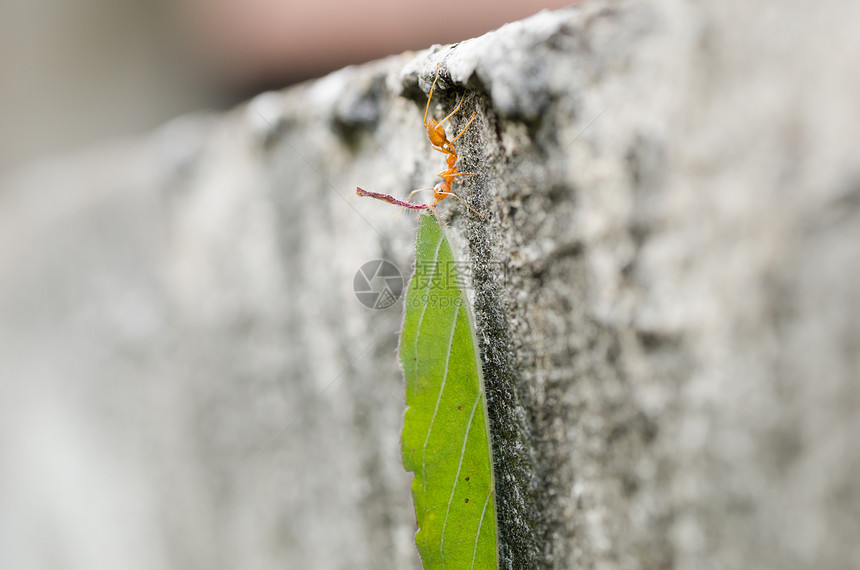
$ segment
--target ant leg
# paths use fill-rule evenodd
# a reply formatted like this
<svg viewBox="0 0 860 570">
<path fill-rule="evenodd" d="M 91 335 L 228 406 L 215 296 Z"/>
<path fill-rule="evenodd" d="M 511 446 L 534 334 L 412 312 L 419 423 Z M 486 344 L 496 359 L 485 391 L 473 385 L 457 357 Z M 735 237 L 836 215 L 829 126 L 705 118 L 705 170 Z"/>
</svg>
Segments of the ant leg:
<svg viewBox="0 0 860 570">
<path fill-rule="evenodd" d="M 457 136 L 452 139 L 449 144 L 453 144 L 456 140 L 460 138 L 475 118 L 476 114 L 474 111 L 470 119 Z"/>
<path fill-rule="evenodd" d="M 445 149 L 444 147 L 432 146 L 433 149 L 448 155 L 455 154 L 452 150 Z"/>
<path fill-rule="evenodd" d="M 413 195 L 417 193 L 422 191 L 431 190 L 431 191 L 434 189 L 427 188 L 425 189 L 418 189 L 413 191 L 405 198 L 404 202 L 409 202 L 409 201 Z M 395 215 L 393 219 L 396 220 L 398 219 L 403 210 L 401 208 Z"/>
<path fill-rule="evenodd" d="M 454 197 L 476 214 L 484 219 L 484 215 L 480 213 L 458 196 L 452 192 L 448 191 L 449 192 L 445 192 L 439 193 L 446 196 L 449 195 Z"/>
<path fill-rule="evenodd" d="M 460 108 L 464 99 L 466 94 L 464 93 L 459 102 L 457 106 L 443 119 L 438 123 L 440 125 L 449 120 L 451 116 L 453 116 Z"/>
<path fill-rule="evenodd" d="M 478 175 L 478 173 L 469 173 L 461 172 L 453 173 L 453 174 L 446 170 L 439 173 L 438 172 L 436 176 L 444 178 L 448 177 L 452 177 L 466 175 Z"/>
<path fill-rule="evenodd" d="M 413 191 L 406 197 L 405 201 L 409 201 L 413 195 L 419 192 L 424 191 L 433 191 L 433 189 L 431 188 L 426 188 L 422 189 L 418 189 Z"/>
<path fill-rule="evenodd" d="M 423 119 L 423 123 L 424 127 L 427 127 L 427 122 L 426 118 L 428 113 L 429 107 L 430 102 L 432 98 L 433 91 L 438 80 L 440 71 L 439 64 L 438 62 L 437 65 L 436 76 L 429 92 L 428 97 L 427 103 L 425 107 L 425 111 Z"/>
</svg>

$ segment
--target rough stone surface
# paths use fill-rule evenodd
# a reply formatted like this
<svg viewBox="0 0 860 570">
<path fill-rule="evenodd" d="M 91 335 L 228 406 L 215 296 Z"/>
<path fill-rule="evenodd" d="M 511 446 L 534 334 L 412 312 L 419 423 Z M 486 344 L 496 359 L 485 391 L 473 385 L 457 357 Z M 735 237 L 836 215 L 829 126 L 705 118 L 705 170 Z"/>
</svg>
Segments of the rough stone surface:
<svg viewBox="0 0 860 570">
<path fill-rule="evenodd" d="M 353 274 L 364 261 L 383 257 L 408 270 L 416 217 L 353 193 L 355 185 L 398 195 L 430 185 L 445 161 L 428 144 L 420 119 L 437 62 L 443 71 L 430 112 L 439 119 L 466 93 L 455 127 L 475 111 L 478 117 L 458 142 L 461 170 L 479 173 L 454 187 L 487 217 L 483 221 L 449 198 L 439 208 L 472 272 L 496 453 L 505 568 L 691 569 L 860 567 L 860 448 L 854 439 L 860 428 L 860 88 L 860 6 L 847 0 L 696 3 L 646 0 L 588 3 L 511 24 L 480 38 L 348 69 L 280 93 L 265 93 L 225 116 L 184 116 L 147 137 L 47 162 L 6 181 L 0 203 L 0 568 L 418 568 L 409 483 L 398 456 L 404 392 L 395 354 L 401 310 L 370 311 L 353 298 Z"/>
</svg>

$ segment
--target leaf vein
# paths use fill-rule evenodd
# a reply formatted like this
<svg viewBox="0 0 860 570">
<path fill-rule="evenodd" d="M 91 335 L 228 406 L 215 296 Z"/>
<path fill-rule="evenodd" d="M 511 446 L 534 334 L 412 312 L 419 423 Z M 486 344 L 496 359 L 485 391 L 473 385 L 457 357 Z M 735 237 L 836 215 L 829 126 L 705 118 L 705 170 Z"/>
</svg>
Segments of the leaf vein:
<svg viewBox="0 0 860 570">
<path fill-rule="evenodd" d="M 414 353 L 415 355 L 414 359 L 415 365 L 414 371 L 416 378 L 418 375 L 418 370 L 419 362 L 417 358 L 418 352 L 418 344 L 420 337 L 421 327 L 423 323 L 427 308 L 429 303 L 424 303 L 418 322 L 415 335 Z M 430 430 L 432 430 L 432 421 L 422 449 L 421 470 L 421 474 L 423 485 L 423 489 L 425 497 L 427 488 L 426 471 L 426 447 L 429 440 Z M 434 252 L 432 270 L 429 277 L 428 286 L 430 286 L 435 275 L 438 264 L 438 259 L 444 239 L 444 235 L 440 231 L 438 243 Z M 442 387 L 440 389 L 440 398 L 444 383 L 444 379 Z M 438 399 L 437 401 L 437 411 L 438 409 Z M 434 419 L 436 412 L 434 411 Z M 416 264 L 418 263 L 416 258 Z M 418 270 L 416 265 L 416 271 Z"/>
<path fill-rule="evenodd" d="M 453 499 L 460 476 L 461 470 L 469 435 L 476 410 L 481 399 L 481 393 L 479 391 L 475 400 L 465 432 L 457 471 L 449 498 L 444 521 L 443 521 L 440 544 L 440 550 L 442 557 L 442 565 L 444 570 L 445 562 L 444 545 L 445 531 Z"/>
<path fill-rule="evenodd" d="M 474 545 L 472 562 L 470 568 L 470 570 L 474 568 L 480 535 L 483 523 L 485 518 L 486 510 L 493 492 L 492 485 L 489 491 L 482 511 L 481 516 L 476 534 L 475 545 Z"/>
<path fill-rule="evenodd" d="M 418 322 L 415 335 L 414 352 L 417 357 L 418 352 L 418 343 L 420 336 L 421 329 L 427 309 L 428 303 L 424 303 Z M 438 258 L 441 247 L 444 240 L 444 235 L 440 233 L 440 238 L 437 244 L 433 259 L 432 271 L 429 277 L 428 286 L 431 284 L 434 277 L 438 263 Z M 418 361 L 416 358 L 415 363 L 415 372 L 417 376 Z M 416 265 L 418 262 L 416 258 Z M 416 267 L 416 272 L 418 268 Z"/>
<path fill-rule="evenodd" d="M 422 450 L 422 477 L 424 480 L 424 489 L 426 494 L 427 481 L 425 476 L 426 456 L 426 450 L 435 421 L 437 416 L 445 386 L 446 386 L 453 343 L 453 339 L 455 335 L 457 323 L 459 318 L 459 310 L 455 314 L 447 349 L 445 369 L 434 411 L 429 424 L 427 433 Z"/>
</svg>

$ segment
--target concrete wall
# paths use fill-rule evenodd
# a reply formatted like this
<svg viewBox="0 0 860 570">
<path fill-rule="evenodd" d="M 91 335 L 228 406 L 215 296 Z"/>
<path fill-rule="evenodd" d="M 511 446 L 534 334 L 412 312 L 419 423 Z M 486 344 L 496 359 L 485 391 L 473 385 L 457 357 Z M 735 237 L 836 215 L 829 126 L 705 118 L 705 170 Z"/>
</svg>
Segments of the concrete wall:
<svg viewBox="0 0 860 570">
<path fill-rule="evenodd" d="M 395 353 L 401 309 L 368 310 L 353 297 L 353 274 L 366 261 L 384 257 L 408 272 L 416 215 L 354 194 L 355 185 L 397 195 L 432 185 L 445 157 L 431 150 L 420 120 L 437 62 L 443 71 L 430 112 L 439 119 L 466 92 L 457 126 L 474 110 L 478 117 L 457 144 L 466 178 L 454 188 L 487 217 L 481 220 L 450 198 L 438 207 L 474 277 L 473 295 L 490 397 L 505 567 L 631 569 L 844 568 L 860 566 L 860 448 L 854 438 L 860 427 L 860 82 L 860 7 L 846 0 L 695 3 L 647 0 L 591 2 L 509 25 L 480 38 L 344 70 L 284 92 L 264 94 L 223 116 L 185 116 L 146 136 L 43 162 L 5 181 L 0 206 L 0 566 L 6 568 L 418 568 L 409 480 L 398 458 L 404 391 Z"/>
</svg>

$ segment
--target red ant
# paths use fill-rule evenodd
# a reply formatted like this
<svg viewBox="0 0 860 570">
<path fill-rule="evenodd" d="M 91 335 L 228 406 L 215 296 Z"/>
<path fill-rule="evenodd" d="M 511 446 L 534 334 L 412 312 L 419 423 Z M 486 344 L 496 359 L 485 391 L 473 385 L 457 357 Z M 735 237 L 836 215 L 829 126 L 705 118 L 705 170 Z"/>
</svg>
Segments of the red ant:
<svg viewBox="0 0 860 570">
<path fill-rule="evenodd" d="M 427 129 L 427 134 L 433 149 L 446 154 L 447 168 L 436 175 L 444 179 L 433 188 L 421 189 L 411 192 L 404 202 L 389 195 L 367 191 L 357 186 L 356 194 L 360 196 L 368 196 L 410 209 L 420 210 L 428 208 L 432 209 L 443 199 L 448 196 L 453 196 L 476 214 L 482 217 L 484 216 L 450 190 L 456 176 L 475 175 L 477 173 L 469 173 L 459 172 L 455 165 L 458 157 L 454 144 L 464 133 L 476 116 L 474 112 L 459 134 L 449 141 L 443 126 L 460 108 L 465 97 L 464 93 L 455 109 L 439 122 L 433 119 L 427 120 L 429 106 L 435 86 L 438 80 L 440 71 L 438 62 L 436 76 L 429 92 L 422 125 Z M 434 194 L 432 204 L 412 204 L 408 202 L 415 193 L 432 189 Z"/>
</svg>

